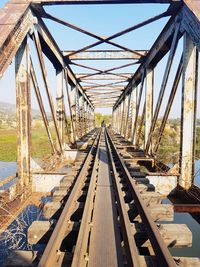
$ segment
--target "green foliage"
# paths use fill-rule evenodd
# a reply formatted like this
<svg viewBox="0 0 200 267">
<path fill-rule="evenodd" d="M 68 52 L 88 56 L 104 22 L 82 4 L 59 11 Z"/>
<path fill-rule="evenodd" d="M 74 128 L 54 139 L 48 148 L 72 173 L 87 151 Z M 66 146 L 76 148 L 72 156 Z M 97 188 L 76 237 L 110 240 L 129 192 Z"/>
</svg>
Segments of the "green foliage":
<svg viewBox="0 0 200 267">
<path fill-rule="evenodd" d="M 31 135 L 32 135 L 31 142 L 31 156 L 34 158 L 41 158 L 46 156 L 52 153 L 52 150 L 50 144 L 45 128 L 40 128 L 38 129 L 32 130 Z M 55 143 L 55 132 L 51 130 L 54 141 Z"/>
<path fill-rule="evenodd" d="M 17 153 L 17 143 L 16 130 L 12 129 L 13 130 L 0 129 L 0 161 L 16 161 Z"/>
<path fill-rule="evenodd" d="M 12 161 L 16 161 L 17 155 L 17 134 L 16 129 L 7 129 L 2 130 L 1 128 L 0 133 L 0 161 L 8 161 L 6 162 Z M 41 158 L 51 153 L 51 148 L 46 132 L 45 128 L 40 127 L 42 128 L 33 129 L 31 132 L 32 137 L 31 140 L 31 156 L 37 158 Z M 53 138 L 55 139 L 55 135 L 52 131 Z"/>
<path fill-rule="evenodd" d="M 104 121 L 104 123 L 108 126 L 110 123 L 111 125 L 112 117 L 111 115 L 103 115 L 100 113 L 95 113 L 95 118 L 96 126 L 99 127 L 100 127 L 102 122 Z"/>
</svg>

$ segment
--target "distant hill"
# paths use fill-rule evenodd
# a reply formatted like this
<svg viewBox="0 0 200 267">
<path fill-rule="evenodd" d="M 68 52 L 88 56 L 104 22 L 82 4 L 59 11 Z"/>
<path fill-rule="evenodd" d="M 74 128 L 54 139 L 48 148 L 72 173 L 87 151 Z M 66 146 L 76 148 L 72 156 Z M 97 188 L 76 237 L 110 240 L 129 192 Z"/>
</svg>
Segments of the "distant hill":
<svg viewBox="0 0 200 267">
<path fill-rule="evenodd" d="M 0 102 L 0 128 L 5 128 L 9 127 L 14 128 L 16 127 L 16 105 L 14 104 L 4 102 Z M 34 126 L 37 122 L 41 122 L 42 120 L 42 116 L 39 110 L 33 109 L 32 110 L 32 121 Z M 51 119 L 50 112 L 47 112 L 47 115 L 49 119 L 49 122 L 51 122 Z"/>
<path fill-rule="evenodd" d="M 0 102 L 0 113 L 3 114 L 9 115 L 11 116 L 15 116 L 16 114 L 16 105 L 14 104 L 4 102 Z M 32 114 L 33 118 L 40 118 L 40 117 L 42 118 L 40 111 L 35 109 L 32 109 Z M 49 115 L 51 114 L 47 112 L 48 116 Z"/>
</svg>

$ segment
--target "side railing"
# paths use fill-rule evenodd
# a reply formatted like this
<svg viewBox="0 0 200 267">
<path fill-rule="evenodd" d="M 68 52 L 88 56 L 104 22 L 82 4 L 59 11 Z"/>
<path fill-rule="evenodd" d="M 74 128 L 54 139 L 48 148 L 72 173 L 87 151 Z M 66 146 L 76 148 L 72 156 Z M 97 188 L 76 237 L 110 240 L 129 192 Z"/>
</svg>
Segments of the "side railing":
<svg viewBox="0 0 200 267">
<path fill-rule="evenodd" d="M 76 142 L 83 136 L 95 127 L 94 114 L 94 106 L 82 89 L 81 86 L 70 68 L 64 60 L 61 52 L 37 11 L 30 3 L 23 3 L 11 1 L 1 9 L 0 28 L 1 35 L 0 42 L 0 77 L 2 77 L 13 60 L 15 65 L 16 111 L 17 139 L 17 171 L 21 187 L 30 185 L 31 179 L 31 137 L 32 133 L 31 124 L 31 104 L 32 93 L 31 88 L 33 88 L 37 102 L 48 138 L 52 153 L 52 155 L 62 155 L 64 149 L 76 148 Z M 54 69 L 54 78 L 56 81 L 56 87 L 49 82 L 53 78 L 48 76 L 46 58 L 50 61 L 52 69 Z M 52 99 L 54 94 L 57 99 Z M 36 67 L 35 61 L 39 62 Z"/>
<path fill-rule="evenodd" d="M 113 109 L 113 127 L 115 131 L 123 136 L 133 144 L 137 148 L 141 148 L 145 151 L 146 155 L 157 159 L 162 140 L 173 104 L 177 106 L 177 101 L 173 101 L 177 96 L 179 89 L 181 92 L 179 98 L 181 98 L 180 125 L 179 160 L 178 159 L 179 177 L 178 184 L 179 188 L 188 190 L 193 184 L 196 135 L 197 103 L 198 75 L 199 59 L 198 61 L 200 35 L 199 28 L 200 25 L 198 11 L 199 5 L 198 1 L 194 1 L 195 3 L 184 1 L 185 3 L 171 17 L 141 64 L 135 73 L 124 91 L 116 102 Z M 164 57 L 167 58 L 161 84 L 159 90 L 157 80 L 159 80 L 161 73 L 156 73 L 156 67 L 161 62 Z M 158 95 L 156 103 L 154 103 L 155 98 L 154 93 Z"/>
</svg>

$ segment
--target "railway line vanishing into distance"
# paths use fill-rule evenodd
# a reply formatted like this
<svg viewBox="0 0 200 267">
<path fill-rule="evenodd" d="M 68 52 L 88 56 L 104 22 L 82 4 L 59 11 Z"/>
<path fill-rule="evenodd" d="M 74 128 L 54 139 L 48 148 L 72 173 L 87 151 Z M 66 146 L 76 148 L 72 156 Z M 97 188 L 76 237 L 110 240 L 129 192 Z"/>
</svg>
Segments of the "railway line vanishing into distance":
<svg viewBox="0 0 200 267">
<path fill-rule="evenodd" d="M 53 194 L 53 200 L 44 206 L 44 215 L 50 220 L 54 221 L 53 227 L 51 226 L 51 235 L 42 254 L 38 253 L 37 261 L 39 267 L 68 266 L 96 266 L 100 267 L 109 266 L 199 266 L 199 259 L 193 258 L 175 257 L 171 255 L 168 247 L 186 247 L 191 245 L 192 239 L 190 230 L 185 225 L 169 224 L 173 219 L 174 212 L 172 204 L 162 204 L 162 200 L 167 197 L 157 192 L 154 187 L 149 181 L 144 172 L 140 171 L 140 165 L 131 162 L 130 158 L 123 148 L 123 138 L 104 127 L 93 132 L 89 139 L 88 152 L 80 154 L 71 171 L 60 183 L 59 187 Z M 38 237 L 33 234 L 32 225 L 28 232 L 28 239 L 33 244 L 44 243 L 41 237 L 38 243 Z M 135 150 L 135 155 L 141 151 Z M 47 234 L 44 229 L 43 235 Z M 179 227 L 180 232 L 176 232 Z"/>
</svg>

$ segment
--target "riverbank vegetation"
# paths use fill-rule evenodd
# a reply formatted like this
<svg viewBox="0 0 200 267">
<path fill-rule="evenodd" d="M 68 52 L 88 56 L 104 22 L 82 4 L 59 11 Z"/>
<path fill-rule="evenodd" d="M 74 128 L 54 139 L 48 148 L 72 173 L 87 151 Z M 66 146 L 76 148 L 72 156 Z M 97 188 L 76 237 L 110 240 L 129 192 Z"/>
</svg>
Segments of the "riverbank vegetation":
<svg viewBox="0 0 200 267">
<path fill-rule="evenodd" d="M 178 163 L 180 150 L 179 146 L 180 140 L 180 119 L 169 119 L 164 131 L 159 148 L 157 152 L 157 158 L 167 164 L 171 163 L 173 164 Z M 17 153 L 17 138 L 16 125 L 12 124 L 6 125 L 4 122 L 4 126 L 0 124 L 0 161 L 16 161 Z M 41 158 L 47 155 L 51 154 L 51 147 L 41 118 L 37 118 L 32 122 L 31 139 L 31 156 L 34 158 Z M 111 122 L 111 115 L 104 115 L 97 113 L 95 117 L 96 121 L 96 125 L 99 127 L 102 121 L 108 126 Z M 196 149 L 196 159 L 200 158 L 200 120 L 197 120 Z M 155 141 L 158 135 L 158 131 L 161 121 L 162 120 L 158 120 L 154 137 Z M 53 130 L 53 126 L 50 126 L 51 130 L 54 141 L 55 141 L 55 133 Z M 142 130 L 142 136 L 144 133 L 144 127 Z"/>
<path fill-rule="evenodd" d="M 8 162 L 12 161 L 16 161 L 17 153 L 17 138 L 16 129 L 7 129 L 3 128 L 5 129 L 0 129 L 0 161 L 4 161 Z M 31 156 L 34 158 L 41 158 L 50 154 L 51 153 L 51 149 L 49 141 L 46 132 L 45 128 L 41 127 L 40 128 L 36 128 L 32 129 L 31 134 Z"/>
</svg>

